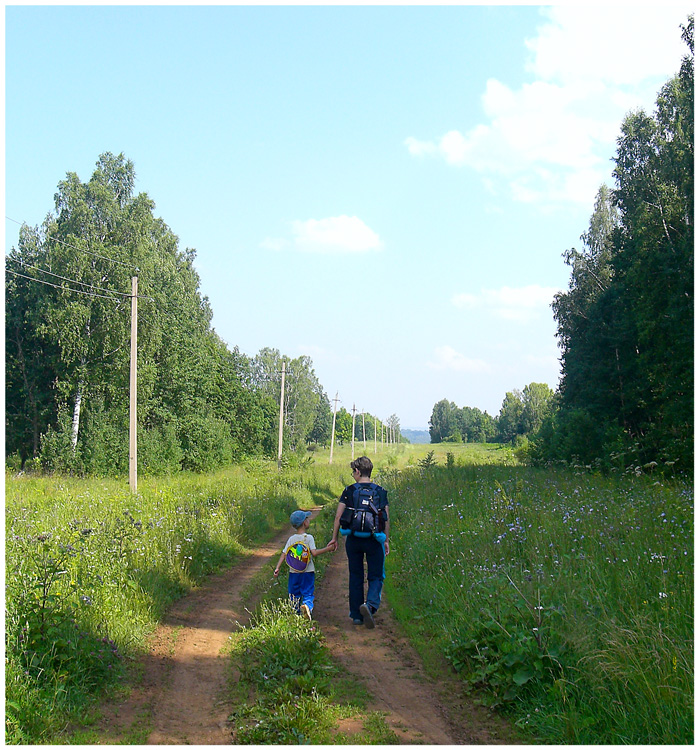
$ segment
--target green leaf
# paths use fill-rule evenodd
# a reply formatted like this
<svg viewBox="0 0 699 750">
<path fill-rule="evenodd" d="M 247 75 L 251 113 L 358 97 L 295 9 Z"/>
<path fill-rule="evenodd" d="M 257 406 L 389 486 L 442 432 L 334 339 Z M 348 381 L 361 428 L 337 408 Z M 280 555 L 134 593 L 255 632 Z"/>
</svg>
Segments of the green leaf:
<svg viewBox="0 0 699 750">
<path fill-rule="evenodd" d="M 516 672 L 513 676 L 513 680 L 517 685 L 521 686 L 527 683 L 534 675 L 532 671 L 527 668 L 522 668 Z"/>
</svg>

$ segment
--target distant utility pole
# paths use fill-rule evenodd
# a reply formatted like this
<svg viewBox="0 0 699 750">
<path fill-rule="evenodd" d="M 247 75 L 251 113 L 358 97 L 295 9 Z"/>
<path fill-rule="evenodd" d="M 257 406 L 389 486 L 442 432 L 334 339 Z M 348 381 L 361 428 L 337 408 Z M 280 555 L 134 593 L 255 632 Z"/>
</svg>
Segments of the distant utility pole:
<svg viewBox="0 0 699 750">
<path fill-rule="evenodd" d="M 353 416 L 352 421 L 352 439 L 351 443 L 352 449 L 352 460 L 354 460 L 355 454 L 354 444 L 355 442 L 355 421 L 356 411 L 355 404 L 353 404 L 352 413 Z"/>
<path fill-rule="evenodd" d="M 365 414 L 363 411 L 362 414 L 363 436 L 363 442 L 364 454 L 366 454 L 366 441 L 365 420 Z"/>
<path fill-rule="evenodd" d="M 133 494 L 137 494 L 137 311 L 138 277 L 132 277 L 131 314 L 131 339 L 130 362 L 130 415 L 129 438 L 129 479 L 130 489 Z"/>
<path fill-rule="evenodd" d="M 282 462 L 283 434 L 284 406 L 285 376 L 285 361 L 283 361 L 282 368 L 280 406 L 279 428 L 278 449 L 278 469 L 281 470 Z"/>
<path fill-rule="evenodd" d="M 375 416 L 373 417 L 374 423 L 374 452 L 376 455 L 377 451 L 377 444 L 376 423 L 376 418 Z"/>
<path fill-rule="evenodd" d="M 334 402 L 333 419 L 332 423 L 331 442 L 329 464 L 332 464 L 333 454 L 334 440 L 336 420 L 336 416 L 338 399 L 339 392 L 336 392 L 336 396 L 333 400 Z"/>
</svg>

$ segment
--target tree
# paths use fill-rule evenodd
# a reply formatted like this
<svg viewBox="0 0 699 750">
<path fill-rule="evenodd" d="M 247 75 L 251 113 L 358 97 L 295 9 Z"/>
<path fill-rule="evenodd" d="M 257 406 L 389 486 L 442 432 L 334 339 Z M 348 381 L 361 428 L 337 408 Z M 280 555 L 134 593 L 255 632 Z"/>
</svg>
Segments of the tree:
<svg viewBox="0 0 699 750">
<path fill-rule="evenodd" d="M 442 399 L 434 405 L 429 425 L 430 439 L 432 443 L 438 443 L 446 440 L 457 432 L 459 432 L 459 421 L 458 408 L 455 403 L 446 399 Z"/>
<path fill-rule="evenodd" d="M 539 430 L 545 418 L 549 415 L 554 394 L 552 390 L 547 384 L 539 383 L 531 383 L 524 387 L 522 394 L 522 410 L 520 418 L 520 425 L 522 434 L 530 435 Z"/>
<path fill-rule="evenodd" d="M 343 406 L 336 412 L 336 421 L 335 434 L 336 438 L 341 445 L 352 441 L 352 416 Z"/>
<path fill-rule="evenodd" d="M 327 393 L 323 392 L 319 398 L 312 428 L 307 438 L 309 442 L 314 442 L 321 445 L 328 445 L 331 439 L 332 421 L 332 411 Z"/>
<path fill-rule="evenodd" d="M 194 249 L 179 250 L 177 238 L 165 223 L 153 215 L 154 204 L 146 194 L 133 195 L 135 176 L 133 164 L 122 155 L 102 154 L 87 184 L 70 172 L 57 186 L 54 214 L 49 213 L 40 228 L 22 227 L 18 244 L 6 257 L 6 433 L 8 449 L 19 454 L 21 460 L 42 455 L 48 468 L 104 472 L 125 471 L 128 465 L 130 325 L 131 276 L 139 275 L 138 374 L 139 463 L 152 471 L 169 470 L 178 465 L 190 468 L 209 468 L 244 452 L 260 451 L 260 430 L 266 418 L 264 402 L 243 379 L 250 379 L 245 358 L 230 352 L 211 328 L 212 313 L 207 299 L 201 296 Z M 204 457 L 203 445 L 212 446 Z"/>
<path fill-rule="evenodd" d="M 282 363 L 286 366 L 284 402 L 284 447 L 294 451 L 307 441 L 312 431 L 323 392 L 312 366 L 312 360 L 305 355 L 292 360 L 282 355 L 277 349 L 263 348 L 254 359 L 252 365 L 252 380 L 260 391 L 268 398 L 275 398 L 278 404 L 280 399 Z"/>
<path fill-rule="evenodd" d="M 614 191 L 600 190 L 588 233 L 583 236 L 584 252 L 570 251 L 565 256 L 572 269 L 569 291 L 556 297 L 553 307 L 562 351 L 559 426 L 576 422 L 594 443 L 584 449 L 602 460 L 612 452 L 636 446 L 638 461 L 679 459 L 688 469 L 693 464 L 693 239 L 693 121 L 694 117 L 693 20 L 691 16 L 682 34 L 691 52 L 683 61 L 679 75 L 667 82 L 658 95 L 654 116 L 639 111 L 628 114 L 622 125 L 615 158 Z M 558 457 L 570 459 L 570 442 L 557 438 Z"/>
<path fill-rule="evenodd" d="M 465 442 L 486 442 L 496 434 L 496 427 L 495 422 L 491 416 L 476 407 L 469 407 L 465 406 L 457 412 L 458 422 L 461 439 Z"/>
<path fill-rule="evenodd" d="M 512 392 L 507 392 L 503 401 L 497 420 L 498 432 L 498 436 L 501 442 L 511 442 L 518 434 L 522 434 L 521 420 L 524 408 L 522 393 L 515 388 Z"/>
</svg>

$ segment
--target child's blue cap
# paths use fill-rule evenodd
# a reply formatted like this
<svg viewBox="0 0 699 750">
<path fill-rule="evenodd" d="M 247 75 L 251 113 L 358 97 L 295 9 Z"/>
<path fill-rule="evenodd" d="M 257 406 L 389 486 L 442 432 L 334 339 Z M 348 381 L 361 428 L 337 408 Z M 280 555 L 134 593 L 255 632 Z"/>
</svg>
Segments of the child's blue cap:
<svg viewBox="0 0 699 750">
<path fill-rule="evenodd" d="M 311 511 L 296 510 L 291 514 L 290 519 L 291 525 L 296 528 L 300 527 L 306 519 L 312 515 Z"/>
</svg>

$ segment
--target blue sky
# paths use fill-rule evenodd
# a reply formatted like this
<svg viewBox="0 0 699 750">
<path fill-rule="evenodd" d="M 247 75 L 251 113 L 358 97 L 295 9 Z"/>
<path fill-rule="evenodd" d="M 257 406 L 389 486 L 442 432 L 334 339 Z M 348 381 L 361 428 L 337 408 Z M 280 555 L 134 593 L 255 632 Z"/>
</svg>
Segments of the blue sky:
<svg viewBox="0 0 699 750">
<path fill-rule="evenodd" d="M 123 153 L 136 165 L 136 192 L 146 192 L 184 247 L 196 248 L 202 293 L 210 299 L 218 335 L 250 356 L 268 346 L 292 357 L 308 355 L 328 396 L 384 418 L 397 413 L 404 428 L 426 429 L 434 404 L 442 398 L 497 414 L 506 392 L 533 382 L 559 383 L 559 357 L 550 305 L 555 291 L 567 288 L 569 272 L 561 256 L 587 228 L 598 187 L 610 180 L 615 143 L 624 114 L 639 106 L 651 112 L 659 87 L 678 70 L 685 50 L 679 32 L 693 6 L 662 3 L 633 7 L 608 3 L 603 5 L 505 6 L 472 5 L 428 6 L 5 6 L 5 217 L 36 226 L 51 211 L 57 183 L 70 171 L 87 181 L 101 152 Z M 19 225 L 6 220 L 6 251 L 16 244 Z"/>
</svg>

